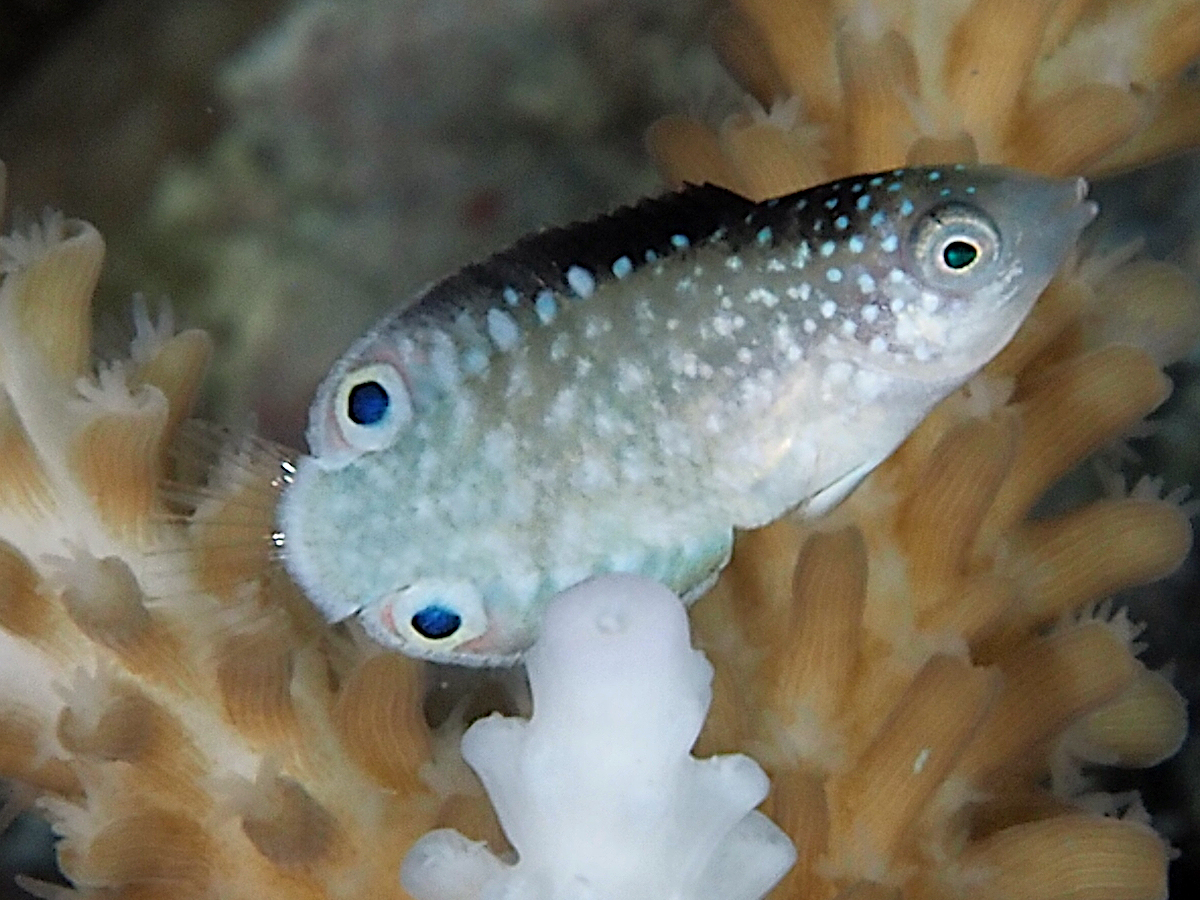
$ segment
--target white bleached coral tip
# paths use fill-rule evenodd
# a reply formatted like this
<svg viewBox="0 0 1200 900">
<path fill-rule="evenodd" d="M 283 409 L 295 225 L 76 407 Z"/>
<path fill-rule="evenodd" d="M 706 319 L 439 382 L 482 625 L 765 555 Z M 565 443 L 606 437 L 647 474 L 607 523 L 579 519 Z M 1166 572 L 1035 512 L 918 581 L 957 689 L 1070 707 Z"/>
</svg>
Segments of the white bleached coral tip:
<svg viewBox="0 0 1200 900">
<path fill-rule="evenodd" d="M 587 897 L 596 900 L 634 900 L 669 897 L 711 900 L 753 900 L 764 895 L 790 867 L 796 855 L 785 834 L 753 808 L 765 797 L 769 784 L 761 768 L 748 757 L 733 754 L 698 761 L 689 754 L 709 706 L 712 669 L 691 645 L 682 601 L 658 584 L 626 574 L 596 578 L 559 595 L 549 607 L 540 639 L 526 656 L 535 710 L 529 721 L 495 715 L 475 723 L 463 738 L 463 755 L 480 776 L 519 859 L 511 866 L 451 830 L 434 831 L 417 842 L 402 866 L 401 883 L 419 900 L 513 897 L 547 900 Z"/>
</svg>

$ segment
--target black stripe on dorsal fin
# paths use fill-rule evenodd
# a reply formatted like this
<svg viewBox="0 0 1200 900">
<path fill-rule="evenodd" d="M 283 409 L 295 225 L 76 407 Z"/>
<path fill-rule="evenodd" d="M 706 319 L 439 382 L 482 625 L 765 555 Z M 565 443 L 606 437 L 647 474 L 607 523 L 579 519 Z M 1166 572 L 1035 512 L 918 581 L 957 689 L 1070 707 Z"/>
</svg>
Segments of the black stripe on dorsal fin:
<svg viewBox="0 0 1200 900">
<path fill-rule="evenodd" d="M 647 264 L 647 252 L 651 259 L 665 259 L 691 245 L 701 243 L 724 230 L 738 230 L 757 205 L 727 189 L 707 184 L 686 186 L 683 190 L 641 200 L 596 218 L 531 234 L 485 261 L 468 266 L 432 287 L 420 302 L 430 312 L 444 304 L 460 307 L 467 298 L 480 296 L 499 297 L 510 287 L 524 304 L 544 288 L 566 293 L 569 289 L 567 270 L 578 265 L 599 283 L 614 278 L 613 263 L 626 256 L 634 270 Z"/>
</svg>

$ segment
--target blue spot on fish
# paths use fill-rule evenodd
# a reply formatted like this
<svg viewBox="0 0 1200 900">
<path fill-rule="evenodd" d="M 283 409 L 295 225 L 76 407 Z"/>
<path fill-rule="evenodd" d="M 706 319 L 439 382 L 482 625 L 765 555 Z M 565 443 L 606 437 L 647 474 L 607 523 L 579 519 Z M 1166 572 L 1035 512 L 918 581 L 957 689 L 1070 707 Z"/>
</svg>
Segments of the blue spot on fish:
<svg viewBox="0 0 1200 900">
<path fill-rule="evenodd" d="M 543 325 L 550 324 L 557 314 L 557 303 L 552 293 L 548 290 L 541 290 L 535 298 L 534 305 L 535 311 L 540 321 Z"/>
<path fill-rule="evenodd" d="M 566 275 L 568 284 L 578 297 L 585 300 L 594 293 L 596 285 L 594 277 L 591 272 L 578 265 L 573 265 L 568 268 Z"/>
</svg>

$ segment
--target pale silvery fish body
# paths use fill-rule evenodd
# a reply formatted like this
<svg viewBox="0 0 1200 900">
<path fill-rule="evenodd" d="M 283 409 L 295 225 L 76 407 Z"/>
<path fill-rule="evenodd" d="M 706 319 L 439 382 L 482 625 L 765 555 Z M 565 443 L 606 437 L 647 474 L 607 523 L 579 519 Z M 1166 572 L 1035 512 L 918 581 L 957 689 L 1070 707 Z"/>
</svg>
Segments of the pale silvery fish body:
<svg viewBox="0 0 1200 900">
<path fill-rule="evenodd" d="M 1046 179 L 1002 169 L 950 166 L 857 176 L 757 205 L 715 186 L 694 187 L 578 225 L 542 232 L 429 288 L 414 304 L 381 320 L 336 363 L 314 399 L 308 433 L 311 454 L 300 459 L 278 510 L 285 565 L 330 620 L 357 615 L 375 639 L 410 655 L 458 663 L 497 664 L 513 661 L 535 638 L 542 609 L 553 594 L 601 572 L 633 572 L 656 579 L 689 600 L 704 592 L 728 559 L 734 529 L 763 525 L 798 507 L 811 514 L 831 508 L 898 445 L 935 404 L 963 383 L 1008 342 L 1095 212 L 1082 181 Z"/>
</svg>

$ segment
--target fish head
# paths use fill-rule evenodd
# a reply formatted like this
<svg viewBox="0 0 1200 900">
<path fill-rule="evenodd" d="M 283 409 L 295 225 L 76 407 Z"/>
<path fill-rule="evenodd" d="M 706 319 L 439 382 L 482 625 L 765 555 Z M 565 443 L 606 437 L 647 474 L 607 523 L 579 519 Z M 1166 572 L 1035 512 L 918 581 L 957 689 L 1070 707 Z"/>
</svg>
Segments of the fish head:
<svg viewBox="0 0 1200 900">
<path fill-rule="evenodd" d="M 958 166 L 898 170 L 872 180 L 882 181 L 871 195 L 872 227 L 859 228 L 868 235 L 865 251 L 850 253 L 845 239 L 820 263 L 840 281 L 857 285 L 858 322 L 852 340 L 831 340 L 826 355 L 843 358 L 864 369 L 935 385 L 962 382 L 998 353 L 1012 337 L 1098 210 L 1086 197 L 1088 184 L 1081 178 L 1047 178 L 999 167 Z"/>
</svg>

